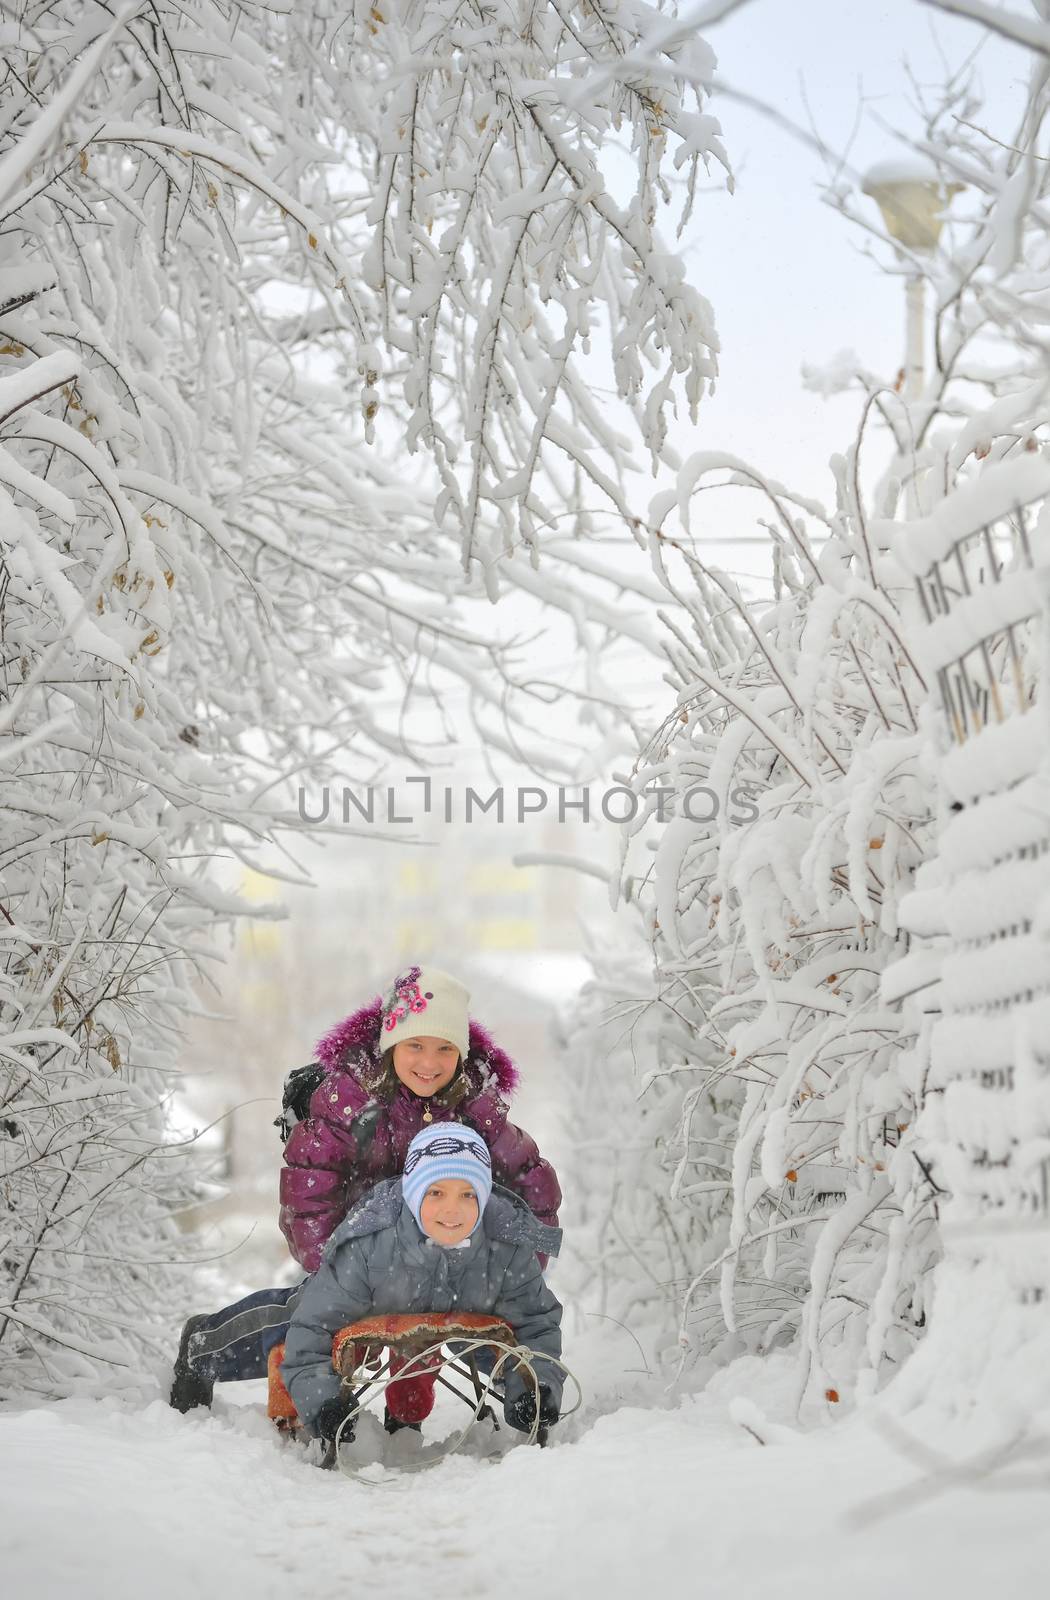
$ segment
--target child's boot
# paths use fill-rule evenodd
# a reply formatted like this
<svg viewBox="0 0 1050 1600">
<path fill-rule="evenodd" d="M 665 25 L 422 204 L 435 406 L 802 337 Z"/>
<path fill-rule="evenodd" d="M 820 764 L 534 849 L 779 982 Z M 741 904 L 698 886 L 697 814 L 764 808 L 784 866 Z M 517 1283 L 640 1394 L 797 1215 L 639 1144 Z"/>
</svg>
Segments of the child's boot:
<svg viewBox="0 0 1050 1600">
<path fill-rule="evenodd" d="M 399 1374 L 407 1365 L 412 1375 L 406 1378 L 396 1377 L 387 1387 L 385 1401 L 387 1432 L 395 1433 L 402 1425 L 417 1428 L 431 1414 L 435 1401 L 435 1386 L 442 1359 L 437 1354 L 427 1359 L 425 1367 L 420 1371 L 418 1359 L 407 1358 L 391 1353 L 390 1374 Z"/>
<path fill-rule="evenodd" d="M 188 1319 L 183 1328 L 178 1351 L 173 1368 L 173 1379 L 169 1396 L 169 1404 L 183 1414 L 200 1406 L 211 1407 L 213 1397 L 214 1381 L 191 1368 L 189 1356 L 189 1340 L 193 1333 L 209 1319 L 202 1316 L 193 1316 Z"/>
<path fill-rule="evenodd" d="M 422 1425 L 420 1421 L 404 1421 L 391 1414 L 388 1408 L 385 1408 L 384 1427 L 387 1433 L 393 1435 L 403 1430 L 410 1430 L 422 1434 Z"/>
</svg>

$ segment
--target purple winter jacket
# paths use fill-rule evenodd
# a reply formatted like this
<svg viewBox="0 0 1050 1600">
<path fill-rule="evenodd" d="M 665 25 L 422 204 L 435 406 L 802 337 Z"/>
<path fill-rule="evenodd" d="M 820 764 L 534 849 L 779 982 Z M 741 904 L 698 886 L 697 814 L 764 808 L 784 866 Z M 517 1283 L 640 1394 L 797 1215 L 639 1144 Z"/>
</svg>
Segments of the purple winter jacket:
<svg viewBox="0 0 1050 1600">
<path fill-rule="evenodd" d="M 428 1102 L 400 1084 L 390 1103 L 382 1106 L 373 1138 L 360 1154 L 347 1124 L 373 1099 L 361 1080 L 371 1081 L 377 1072 L 382 1048 L 380 1041 L 381 998 L 348 1016 L 321 1039 L 314 1054 L 327 1073 L 311 1098 L 308 1117 L 293 1128 L 285 1146 L 280 1185 L 280 1227 L 296 1260 L 311 1274 L 319 1267 L 323 1245 L 360 1195 L 376 1183 L 400 1174 L 411 1138 L 421 1129 Z M 556 1174 L 527 1133 L 507 1120 L 507 1101 L 519 1079 L 516 1067 L 479 1024 L 469 1021 L 469 1051 L 462 1067 L 470 1089 L 454 1110 L 431 1105 L 432 1121 L 464 1121 L 480 1131 L 491 1151 L 494 1179 L 521 1196 L 542 1222 L 555 1226 L 562 1196 Z"/>
</svg>

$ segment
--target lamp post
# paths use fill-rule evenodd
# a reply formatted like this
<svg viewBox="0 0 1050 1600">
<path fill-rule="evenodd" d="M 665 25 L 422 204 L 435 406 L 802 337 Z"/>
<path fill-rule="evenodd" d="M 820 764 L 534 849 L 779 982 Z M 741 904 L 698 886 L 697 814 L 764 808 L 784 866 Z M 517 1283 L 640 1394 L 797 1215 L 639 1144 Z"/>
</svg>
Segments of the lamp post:
<svg viewBox="0 0 1050 1600">
<path fill-rule="evenodd" d="M 938 244 L 947 205 L 963 185 L 942 182 L 935 168 L 914 157 L 903 161 L 885 161 L 870 169 L 862 184 L 863 192 L 876 200 L 887 232 L 899 247 L 900 256 L 932 256 Z M 906 333 L 904 397 L 909 404 L 918 400 L 923 392 L 925 360 L 924 276 L 921 268 L 911 264 L 905 278 L 906 310 Z M 907 485 L 906 498 L 909 518 L 920 514 L 914 470 Z"/>
</svg>

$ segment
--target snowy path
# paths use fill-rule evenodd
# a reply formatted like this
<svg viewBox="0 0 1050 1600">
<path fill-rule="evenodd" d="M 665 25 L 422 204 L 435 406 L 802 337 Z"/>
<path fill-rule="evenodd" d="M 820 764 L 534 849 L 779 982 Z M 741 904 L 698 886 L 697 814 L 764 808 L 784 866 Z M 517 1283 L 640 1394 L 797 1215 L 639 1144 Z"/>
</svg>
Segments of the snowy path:
<svg viewBox="0 0 1050 1600">
<path fill-rule="evenodd" d="M 1043 1494 L 952 1491 L 914 1509 L 854 1529 L 844 1514 L 874 1494 L 912 1480 L 914 1469 L 857 1423 L 760 1446 L 728 1417 L 729 1382 L 718 1387 L 663 1410 L 628 1403 L 604 1415 L 582 1414 L 547 1451 L 519 1447 L 495 1463 L 453 1458 L 427 1473 L 369 1487 L 315 1470 L 278 1443 L 255 1405 L 180 1418 L 159 1401 L 80 1400 L 0 1415 L 0 1504 L 3 1508 L 2 1590 L 7 1600 L 140 1600 L 222 1600 L 300 1596 L 305 1600 L 417 1600 L 420 1594 L 512 1600 L 629 1600 L 658 1595 L 755 1600 L 798 1596 L 986 1598 L 990 1577 L 1000 1600 L 1045 1591 L 1050 1545 Z M 734 1387 L 750 1386 L 743 1368 Z"/>
</svg>

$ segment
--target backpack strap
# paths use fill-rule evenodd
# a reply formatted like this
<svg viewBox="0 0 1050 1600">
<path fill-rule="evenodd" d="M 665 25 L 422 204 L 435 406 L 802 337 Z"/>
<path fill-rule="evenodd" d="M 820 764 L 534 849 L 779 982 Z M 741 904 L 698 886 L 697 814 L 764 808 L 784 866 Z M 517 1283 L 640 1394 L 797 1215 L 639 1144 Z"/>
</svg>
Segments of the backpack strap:
<svg viewBox="0 0 1050 1600">
<path fill-rule="evenodd" d="M 274 1121 L 274 1126 L 278 1128 L 282 1143 L 286 1143 L 294 1127 L 309 1115 L 309 1106 L 312 1095 L 326 1077 L 326 1069 L 314 1061 L 304 1066 L 290 1071 L 284 1080 L 281 1113 Z"/>
<path fill-rule="evenodd" d="M 313 1062 L 287 1073 L 284 1083 L 281 1115 L 273 1121 L 280 1133 L 282 1143 L 286 1143 L 294 1127 L 309 1116 L 310 1102 L 314 1093 L 327 1076 L 327 1069 L 317 1063 Z M 347 1132 L 356 1139 L 359 1158 L 365 1152 L 375 1136 L 384 1108 L 370 1100 L 348 1125 Z"/>
</svg>

